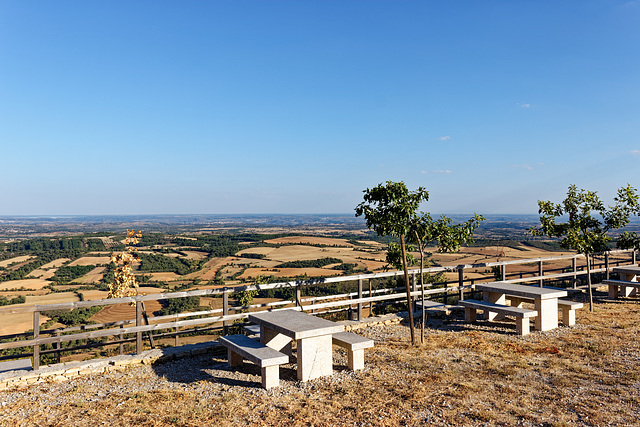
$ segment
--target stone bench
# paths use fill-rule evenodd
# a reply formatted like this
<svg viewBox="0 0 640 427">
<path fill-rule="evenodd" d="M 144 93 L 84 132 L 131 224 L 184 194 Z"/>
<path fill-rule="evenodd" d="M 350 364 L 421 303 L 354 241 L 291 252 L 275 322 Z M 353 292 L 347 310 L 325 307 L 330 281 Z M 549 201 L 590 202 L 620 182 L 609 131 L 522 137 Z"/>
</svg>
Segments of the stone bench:
<svg viewBox="0 0 640 427">
<path fill-rule="evenodd" d="M 567 326 L 571 326 L 575 325 L 575 310 L 583 308 L 583 303 L 568 300 L 564 300 L 558 299 L 558 307 L 562 313 L 562 319 L 563 325 Z"/>
<path fill-rule="evenodd" d="M 332 343 L 347 349 L 348 361 L 348 367 L 352 370 L 364 369 L 364 349 L 374 347 L 374 341 L 356 334 L 348 332 L 332 333 Z"/>
<path fill-rule="evenodd" d="M 517 307 L 509 306 L 476 300 L 463 300 L 457 303 L 465 308 L 465 321 L 472 323 L 476 321 L 477 317 L 476 311 L 479 309 L 486 312 L 488 311 L 510 316 L 516 317 L 516 330 L 519 335 L 528 335 L 530 331 L 529 319 L 538 316 L 538 311 Z"/>
<path fill-rule="evenodd" d="M 627 297 L 632 296 L 637 294 L 637 289 L 640 288 L 640 282 L 636 282 L 619 280 L 603 280 L 602 284 L 608 286 L 608 292 L 609 298 L 616 299 L 618 298 L 619 288 L 623 288 L 623 296 Z M 628 290 L 625 288 L 633 288 Z"/>
<path fill-rule="evenodd" d="M 2 372 L 22 370 L 32 370 L 32 364 L 31 359 L 18 359 L 16 360 L 12 360 L 0 362 L 0 373 Z"/>
<path fill-rule="evenodd" d="M 575 325 L 575 310 L 582 308 L 584 303 L 567 300 L 558 299 L 558 308 L 560 309 L 562 316 L 562 321 L 563 325 L 567 326 L 571 326 Z M 507 296 L 507 299 L 509 299 L 512 306 L 517 307 L 521 307 L 522 303 L 526 302 L 529 303 L 535 302 L 531 299 L 519 297 L 515 297 Z"/>
<path fill-rule="evenodd" d="M 289 363 L 289 356 L 271 348 L 245 335 L 239 334 L 220 337 L 218 339 L 221 345 L 227 347 L 228 351 L 228 360 L 230 366 L 241 366 L 244 358 L 250 361 L 261 367 L 262 385 L 266 390 L 279 385 L 279 365 Z"/>
<path fill-rule="evenodd" d="M 243 326 L 243 330 L 246 335 L 252 337 L 260 337 L 260 325 L 248 324 Z"/>
</svg>

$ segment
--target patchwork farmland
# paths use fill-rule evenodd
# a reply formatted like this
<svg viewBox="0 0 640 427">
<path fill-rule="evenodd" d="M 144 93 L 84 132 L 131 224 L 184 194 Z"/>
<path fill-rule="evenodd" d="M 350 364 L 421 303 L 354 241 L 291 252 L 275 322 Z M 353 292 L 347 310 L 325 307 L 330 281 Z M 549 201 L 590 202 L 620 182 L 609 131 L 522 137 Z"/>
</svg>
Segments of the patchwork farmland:
<svg viewBox="0 0 640 427">
<path fill-rule="evenodd" d="M 257 279 L 273 282 L 377 272 L 390 268 L 386 261 L 386 242 L 374 240 L 364 233 L 345 235 L 339 237 L 304 234 L 267 235 L 251 233 L 239 233 L 215 234 L 211 232 L 201 232 L 191 235 L 177 235 L 158 233 L 145 233 L 136 249 L 140 260 L 134 264 L 134 273 L 140 285 L 138 293 L 149 294 L 182 290 L 207 289 L 253 283 Z M 110 262 L 111 252 L 125 250 L 123 235 L 110 235 L 99 238 L 83 236 L 53 238 L 49 237 L 6 243 L 0 253 L 0 298 L 10 301 L 17 297 L 25 298 L 19 305 L 28 305 L 101 299 L 107 296 L 107 284 L 113 279 L 113 266 Z M 458 253 L 441 254 L 431 247 L 430 265 L 451 265 L 545 257 L 567 253 L 550 251 L 523 244 L 512 244 L 508 246 L 463 247 Z M 114 306 L 97 312 L 92 320 L 102 322 L 122 320 L 124 314 L 130 315 L 130 308 Z M 0 314 L 0 334 L 23 332 L 33 327 L 28 316 L 21 321 L 4 322 Z M 487 268 L 466 273 L 469 279 L 492 278 L 494 273 Z M 163 307 L 158 304 L 146 308 L 155 313 Z M 448 280 L 456 280 L 456 272 L 443 275 Z M 46 323 L 49 319 L 42 315 L 41 323 Z M 417 260 L 420 254 L 412 253 Z M 530 266 L 532 272 L 538 267 Z"/>
</svg>

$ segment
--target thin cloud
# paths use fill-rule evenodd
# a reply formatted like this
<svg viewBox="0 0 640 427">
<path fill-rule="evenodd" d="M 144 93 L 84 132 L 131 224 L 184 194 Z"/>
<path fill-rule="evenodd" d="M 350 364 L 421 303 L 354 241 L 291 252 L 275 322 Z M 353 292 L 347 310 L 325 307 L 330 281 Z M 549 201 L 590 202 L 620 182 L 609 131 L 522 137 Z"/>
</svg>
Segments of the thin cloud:
<svg viewBox="0 0 640 427">
<path fill-rule="evenodd" d="M 636 155 L 640 155 L 640 150 L 632 150 L 631 149 L 630 154 L 635 156 Z"/>
<path fill-rule="evenodd" d="M 431 171 L 421 171 L 422 174 L 449 174 L 453 172 L 450 170 L 433 170 Z"/>
<path fill-rule="evenodd" d="M 439 137 L 438 140 L 443 141 L 445 141 L 451 139 L 451 136 L 441 136 L 443 137 Z"/>
<path fill-rule="evenodd" d="M 528 103 L 519 102 L 519 103 L 516 104 L 521 108 L 530 108 L 532 104 Z"/>
<path fill-rule="evenodd" d="M 534 169 L 531 165 L 527 164 L 518 164 L 516 165 L 512 165 L 513 168 L 523 169 L 526 170 L 532 170 Z"/>
</svg>

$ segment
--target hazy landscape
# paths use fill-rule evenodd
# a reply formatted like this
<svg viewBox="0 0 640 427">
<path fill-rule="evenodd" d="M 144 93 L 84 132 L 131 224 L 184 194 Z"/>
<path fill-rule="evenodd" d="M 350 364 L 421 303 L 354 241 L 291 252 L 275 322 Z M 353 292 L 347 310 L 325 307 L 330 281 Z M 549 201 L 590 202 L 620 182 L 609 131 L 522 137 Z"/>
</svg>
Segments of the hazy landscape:
<svg viewBox="0 0 640 427">
<path fill-rule="evenodd" d="M 328 277 L 381 271 L 390 268 L 386 261 L 387 239 L 378 237 L 367 229 L 363 221 L 350 215 L 255 215 L 239 216 L 225 215 L 163 216 L 128 217 L 101 216 L 91 217 L 0 217 L 0 298 L 17 306 L 100 299 L 107 297 L 107 284 L 113 280 L 113 266 L 110 262 L 111 253 L 124 249 L 125 229 L 134 227 L 143 232 L 138 251 L 141 261 L 136 265 L 135 274 L 140 285 L 138 293 L 149 294 L 180 290 L 206 289 L 250 283 L 259 277 L 274 283 L 305 278 Z M 527 230 L 535 224 L 536 216 L 488 216 L 476 234 L 476 245 L 461 248 L 458 253 L 433 253 L 430 260 L 432 266 L 535 258 L 564 253 L 557 245 L 531 240 Z M 90 319 L 99 322 L 116 321 L 133 317 L 132 309 L 126 305 L 103 308 Z M 29 313 L 11 316 L 11 322 L 0 322 L 0 333 L 4 334 L 28 331 L 32 327 L 32 319 Z M 468 278 L 486 279 L 494 276 L 490 269 L 478 269 L 467 274 Z M 219 299 L 202 298 L 200 305 L 216 307 L 222 303 Z M 153 303 L 148 307 L 151 312 L 162 310 L 161 304 Z M 445 273 L 445 279 L 455 280 L 457 272 Z M 41 323 L 45 324 L 49 319 L 42 315 Z"/>
</svg>

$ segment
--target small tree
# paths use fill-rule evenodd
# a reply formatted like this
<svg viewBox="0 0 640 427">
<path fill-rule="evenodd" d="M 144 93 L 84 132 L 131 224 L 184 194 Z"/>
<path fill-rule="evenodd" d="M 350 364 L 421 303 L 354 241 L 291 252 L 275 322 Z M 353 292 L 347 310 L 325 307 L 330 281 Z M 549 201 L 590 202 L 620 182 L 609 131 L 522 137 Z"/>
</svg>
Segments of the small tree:
<svg viewBox="0 0 640 427">
<path fill-rule="evenodd" d="M 474 217 L 463 223 L 457 224 L 453 224 L 451 219 L 443 215 L 437 220 L 433 220 L 429 213 L 422 213 L 421 216 L 417 217 L 412 224 L 410 231 L 408 240 L 412 243 L 416 244 L 420 253 L 420 278 L 422 306 L 421 337 L 421 343 L 424 343 L 424 337 L 426 317 L 426 313 L 424 287 L 424 279 L 425 255 L 427 246 L 431 244 L 436 243 L 438 247 L 438 252 L 453 252 L 458 250 L 462 244 L 473 242 L 473 234 L 475 230 L 485 218 L 474 213 Z"/>
<path fill-rule="evenodd" d="M 638 196 L 635 189 L 629 185 L 618 190 L 614 206 L 606 207 L 595 192 L 577 189 L 575 185 L 570 185 L 565 199 L 559 205 L 548 201 L 538 201 L 541 226 L 530 231 L 534 235 L 561 238 L 560 243 L 562 247 L 573 250 L 584 255 L 587 261 L 587 280 L 590 311 L 593 311 L 593 303 L 590 256 L 594 253 L 608 250 L 608 242 L 612 240 L 608 235 L 609 231 L 623 227 L 628 224 L 630 213 L 638 211 Z M 568 216 L 566 222 L 558 223 L 557 220 L 564 216 Z"/>
<path fill-rule="evenodd" d="M 409 191 L 403 182 L 397 182 L 387 181 L 386 184 L 380 184 L 373 188 L 364 190 L 364 201 L 355 208 L 357 217 L 364 215 L 368 229 L 372 229 L 380 236 L 392 236 L 399 237 L 407 298 L 411 339 L 412 344 L 416 345 L 415 334 L 415 328 L 413 316 L 411 293 L 407 264 L 405 237 L 410 231 L 415 220 L 418 207 L 423 202 L 428 200 L 428 193 L 422 186 L 413 192 Z"/>
</svg>

